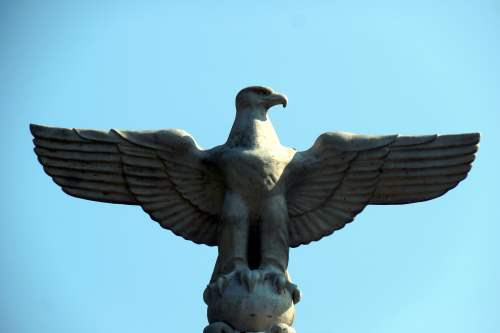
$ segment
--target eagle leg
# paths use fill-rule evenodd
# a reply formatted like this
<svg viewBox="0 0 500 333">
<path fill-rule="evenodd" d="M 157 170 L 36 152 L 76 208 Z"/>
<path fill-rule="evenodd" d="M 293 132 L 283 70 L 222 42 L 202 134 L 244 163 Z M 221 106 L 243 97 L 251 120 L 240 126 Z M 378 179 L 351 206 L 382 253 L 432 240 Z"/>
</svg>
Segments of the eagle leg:
<svg viewBox="0 0 500 333">
<path fill-rule="evenodd" d="M 210 286 L 215 288 L 221 296 L 232 278 L 236 278 L 240 284 L 245 285 L 249 291 L 253 291 L 258 280 L 260 280 L 260 273 L 249 268 L 248 255 L 249 233 L 250 224 L 248 210 L 247 206 L 239 194 L 228 191 L 225 196 L 223 208 L 221 230 L 218 247 L 219 251 L 219 255 Z"/>
<path fill-rule="evenodd" d="M 249 216 L 247 207 L 245 203 L 238 194 L 231 192 L 227 192 L 225 196 L 221 221 L 221 228 L 218 247 L 219 252 L 218 265 L 220 265 L 218 271 L 223 274 L 227 274 L 234 271 L 241 271 L 248 270 L 248 257 L 247 253 L 248 249 L 249 227 Z"/>
<path fill-rule="evenodd" d="M 260 269 L 264 276 L 264 280 L 270 280 L 278 293 L 282 293 L 287 286 L 288 278 L 286 272 L 288 264 L 289 252 L 288 219 L 288 213 L 285 198 L 280 195 L 275 195 L 270 197 L 265 200 L 262 208 L 261 223 L 261 243 L 262 259 Z"/>
</svg>

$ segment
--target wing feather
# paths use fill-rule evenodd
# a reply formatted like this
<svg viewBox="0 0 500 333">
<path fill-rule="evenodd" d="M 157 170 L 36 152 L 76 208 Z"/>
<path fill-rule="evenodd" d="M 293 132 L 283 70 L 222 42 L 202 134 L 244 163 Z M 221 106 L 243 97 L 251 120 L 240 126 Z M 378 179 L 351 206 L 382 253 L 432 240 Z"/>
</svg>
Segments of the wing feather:
<svg viewBox="0 0 500 333">
<path fill-rule="evenodd" d="M 40 162 L 44 167 L 44 171 L 53 178 L 54 182 L 61 186 L 65 192 L 73 196 L 79 197 L 90 200 L 127 204 L 137 204 L 137 200 L 130 193 L 127 188 L 127 184 L 123 176 L 119 152 L 116 146 L 116 138 L 112 137 L 100 142 L 95 142 L 82 138 L 76 130 L 35 125 L 31 125 L 30 129 L 34 137 L 35 151 Z"/>
<path fill-rule="evenodd" d="M 65 186 L 61 188 L 65 193 L 74 197 L 79 198 L 95 201 L 120 204 L 137 204 L 131 200 L 135 199 L 128 194 L 124 194 L 109 192 L 90 191 L 86 189 L 76 188 L 71 187 Z"/>
<path fill-rule="evenodd" d="M 122 184 L 124 178 L 120 175 L 105 173 L 107 174 L 98 173 L 90 171 L 83 170 L 79 170 L 56 167 L 45 166 L 44 171 L 48 174 L 53 176 L 57 176 L 71 178 L 75 178 L 85 180 L 111 183 Z"/>
<path fill-rule="evenodd" d="M 161 159 L 165 155 L 151 149 L 149 144 L 143 148 L 151 151 L 138 154 L 136 150 L 131 150 L 120 145 L 120 150 L 125 154 L 122 158 L 125 176 L 130 190 L 153 220 L 157 221 L 163 227 L 171 230 L 177 235 L 201 244 L 216 245 L 218 241 L 217 228 L 218 220 L 217 215 L 204 210 L 196 204 L 197 200 L 210 200 L 205 193 L 196 192 L 196 190 L 203 191 L 204 184 L 198 185 L 193 192 L 189 185 L 183 183 L 179 186 L 175 184 L 174 179 L 179 175 L 170 173 L 164 159 Z M 184 173 L 180 174 L 191 182 L 207 180 L 199 174 L 204 170 L 200 167 L 188 169 L 197 172 L 191 175 Z M 210 233 L 209 235 L 199 232 L 200 229 Z"/>
<path fill-rule="evenodd" d="M 409 138 L 404 139 L 405 146 L 398 139 L 386 158 L 382 168 L 379 182 L 373 196 L 370 200 L 370 204 L 401 204 L 429 200 L 442 195 L 454 187 L 461 181 L 465 179 L 477 152 L 479 140 L 479 133 L 435 136 L 433 140 L 422 143 L 417 139 L 410 140 Z"/>
<path fill-rule="evenodd" d="M 84 142 L 80 142 L 62 141 L 55 139 L 48 139 L 41 137 L 36 137 L 33 141 L 36 147 L 38 147 L 56 151 L 58 150 L 69 151 L 83 152 L 96 153 L 100 152 L 105 153 L 117 153 L 117 149 L 115 145 L 107 144 L 99 144 Z"/>
</svg>

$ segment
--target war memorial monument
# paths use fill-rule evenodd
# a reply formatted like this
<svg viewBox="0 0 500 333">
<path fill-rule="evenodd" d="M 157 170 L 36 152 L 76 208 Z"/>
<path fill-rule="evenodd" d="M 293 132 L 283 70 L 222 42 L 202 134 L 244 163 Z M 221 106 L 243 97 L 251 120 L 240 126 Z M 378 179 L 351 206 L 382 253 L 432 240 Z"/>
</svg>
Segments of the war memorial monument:
<svg viewBox="0 0 500 333">
<path fill-rule="evenodd" d="M 446 193 L 466 177 L 478 147 L 479 134 L 407 136 L 395 135 L 369 136 L 340 132 L 322 133 L 309 149 L 300 152 L 282 145 L 268 117 L 268 111 L 273 105 L 287 105 L 287 98 L 267 87 L 254 86 L 243 89 L 236 95 L 236 117 L 226 143 L 208 150 L 199 147 L 193 137 L 183 130 L 136 131 L 71 129 L 31 125 L 36 154 L 46 173 L 69 195 L 89 200 L 112 203 L 138 205 L 163 227 L 190 241 L 218 247 L 218 257 L 211 277 L 203 295 L 207 308 L 209 325 L 205 328 L 204 333 L 229 333 L 244 332 L 293 333 L 294 306 L 300 299 L 300 291 L 290 278 L 287 270 L 290 247 L 305 245 L 329 235 L 347 224 L 368 205 L 406 204 L 433 199 Z"/>
</svg>

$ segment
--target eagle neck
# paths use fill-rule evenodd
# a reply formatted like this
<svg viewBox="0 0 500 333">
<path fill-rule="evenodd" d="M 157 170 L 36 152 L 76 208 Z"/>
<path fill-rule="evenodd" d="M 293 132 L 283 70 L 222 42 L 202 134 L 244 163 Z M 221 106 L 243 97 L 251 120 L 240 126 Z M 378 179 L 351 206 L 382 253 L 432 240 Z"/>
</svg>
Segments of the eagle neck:
<svg viewBox="0 0 500 333">
<path fill-rule="evenodd" d="M 239 110 L 236 113 L 236 117 L 226 144 L 233 146 L 252 148 L 265 147 L 280 145 L 278 137 L 270 121 L 267 116 L 267 110 L 263 108 L 249 108 L 245 109 Z"/>
</svg>

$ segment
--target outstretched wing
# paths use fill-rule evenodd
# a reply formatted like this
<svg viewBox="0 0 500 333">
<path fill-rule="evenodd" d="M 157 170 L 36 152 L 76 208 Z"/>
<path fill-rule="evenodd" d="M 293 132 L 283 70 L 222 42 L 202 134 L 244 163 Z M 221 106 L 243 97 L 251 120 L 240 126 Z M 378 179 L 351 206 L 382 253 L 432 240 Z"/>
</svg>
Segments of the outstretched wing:
<svg viewBox="0 0 500 333">
<path fill-rule="evenodd" d="M 293 180 L 287 194 L 287 198 L 290 221 L 289 227 L 290 239 L 290 246 L 294 247 L 317 240 L 334 232 L 353 220 L 356 215 L 368 204 L 403 204 L 429 200 L 442 195 L 454 187 L 465 178 L 471 167 L 479 140 L 479 134 L 413 136 L 364 136 L 347 133 L 323 133 L 309 150 L 297 153 L 289 166 L 288 179 Z"/>
<path fill-rule="evenodd" d="M 163 227 L 186 239 L 202 244 L 217 245 L 218 214 L 221 208 L 223 196 L 223 186 L 217 173 L 208 160 L 208 153 L 200 149 L 194 140 L 188 133 L 178 130 L 169 130 L 136 132 L 111 130 L 107 132 L 92 130 L 70 129 L 31 125 L 30 129 L 34 137 L 35 151 L 45 171 L 67 194 L 80 198 L 103 202 L 139 205 L 156 221 Z"/>
</svg>

